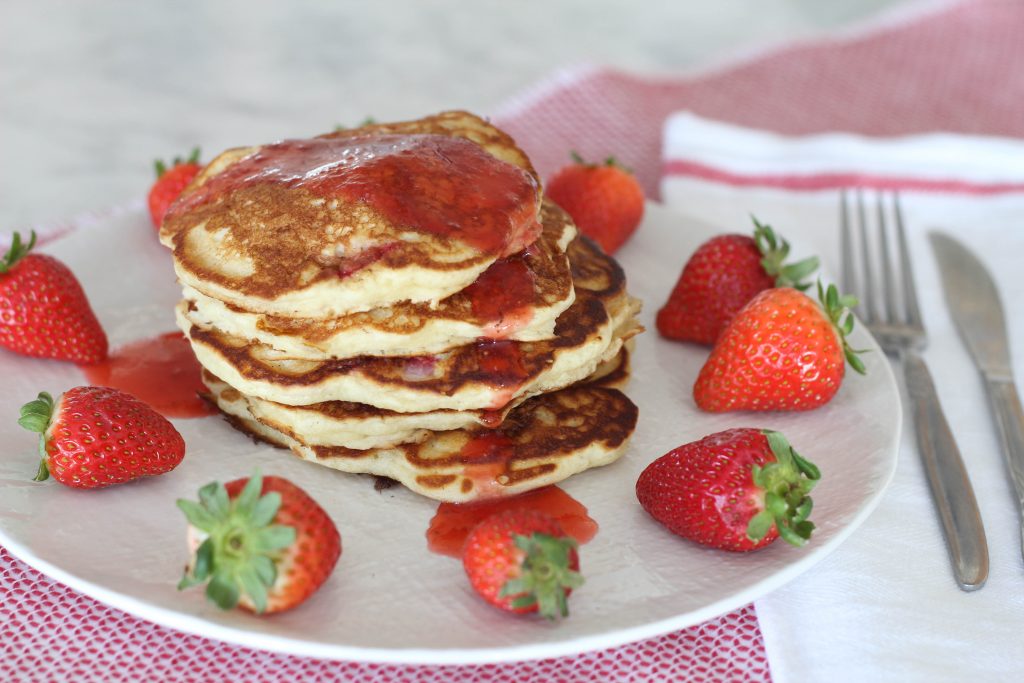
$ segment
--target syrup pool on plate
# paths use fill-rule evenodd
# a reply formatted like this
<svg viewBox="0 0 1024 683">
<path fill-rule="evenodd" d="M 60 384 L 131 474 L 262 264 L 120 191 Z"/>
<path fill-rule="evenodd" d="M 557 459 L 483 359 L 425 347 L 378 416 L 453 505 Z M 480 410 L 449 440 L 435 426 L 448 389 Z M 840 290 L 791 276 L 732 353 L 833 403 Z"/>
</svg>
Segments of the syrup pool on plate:
<svg viewBox="0 0 1024 683">
<path fill-rule="evenodd" d="M 598 523 L 590 517 L 585 506 L 557 486 L 550 486 L 514 496 L 462 504 L 441 503 L 431 521 L 426 534 L 429 551 L 436 553 L 460 558 L 463 544 L 472 529 L 490 515 L 509 510 L 529 509 L 548 514 L 559 522 L 567 534 L 581 544 L 589 542 L 598 532 Z"/>
<path fill-rule="evenodd" d="M 90 384 L 115 388 L 133 395 L 148 404 L 166 417 L 182 418 L 199 417 L 216 414 L 217 410 L 198 395 L 207 391 L 201 380 L 201 368 L 188 342 L 180 332 L 170 332 L 148 339 L 133 342 L 112 352 L 106 360 L 98 364 L 81 367 Z"/>
</svg>

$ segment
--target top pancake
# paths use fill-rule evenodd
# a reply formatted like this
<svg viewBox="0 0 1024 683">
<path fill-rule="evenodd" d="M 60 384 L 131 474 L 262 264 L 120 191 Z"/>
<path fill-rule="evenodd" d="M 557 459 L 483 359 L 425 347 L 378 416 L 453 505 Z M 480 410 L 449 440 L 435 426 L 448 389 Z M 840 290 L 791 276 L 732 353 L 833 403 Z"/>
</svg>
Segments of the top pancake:
<svg viewBox="0 0 1024 683">
<path fill-rule="evenodd" d="M 295 140 L 225 152 L 210 163 L 170 209 L 160 230 L 161 241 L 172 249 L 179 280 L 203 294 L 248 311 L 289 317 L 326 318 L 383 307 L 402 301 L 438 301 L 466 287 L 497 259 L 521 251 L 539 236 L 540 181 L 527 159 L 508 135 L 466 112 L 448 112 L 416 121 L 366 126 L 305 140 Z"/>
</svg>

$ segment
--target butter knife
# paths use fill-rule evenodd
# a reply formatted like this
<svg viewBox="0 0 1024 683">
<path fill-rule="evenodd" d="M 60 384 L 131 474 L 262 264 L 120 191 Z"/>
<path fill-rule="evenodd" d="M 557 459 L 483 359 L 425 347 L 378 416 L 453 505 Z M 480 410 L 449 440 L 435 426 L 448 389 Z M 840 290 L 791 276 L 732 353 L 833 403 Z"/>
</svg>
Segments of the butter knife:
<svg viewBox="0 0 1024 683">
<path fill-rule="evenodd" d="M 945 296 L 956 327 L 982 375 L 991 406 L 995 416 L 1010 477 L 1018 498 L 1022 524 L 1021 529 L 1022 554 L 1024 554 L 1024 411 L 1014 382 L 1010 356 L 1010 346 L 1002 306 L 993 280 L 981 262 L 961 244 L 945 234 L 933 232 L 929 235 L 938 263 Z"/>
</svg>

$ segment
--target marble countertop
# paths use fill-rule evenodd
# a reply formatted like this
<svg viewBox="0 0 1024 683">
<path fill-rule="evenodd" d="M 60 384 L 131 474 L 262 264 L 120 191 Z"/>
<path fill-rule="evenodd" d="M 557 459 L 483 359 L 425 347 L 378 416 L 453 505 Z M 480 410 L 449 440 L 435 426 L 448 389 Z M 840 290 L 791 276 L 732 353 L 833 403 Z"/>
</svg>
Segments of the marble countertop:
<svg viewBox="0 0 1024 683">
<path fill-rule="evenodd" d="M 763 0 L 717 0 L 713 3 L 659 1 L 571 0 L 511 3 L 500 0 L 384 0 L 379 2 L 251 1 L 138 3 L 124 0 L 65 1 L 6 2 L 0 9 L 0 199 L 0 232 L 57 220 L 87 210 L 143 197 L 152 179 L 152 160 L 184 153 L 198 143 L 209 156 L 226 147 L 311 134 L 373 116 L 379 119 L 411 117 L 446 108 L 466 108 L 484 113 L 553 70 L 571 63 L 594 62 L 642 72 L 677 73 L 719 63 L 736 55 L 849 27 L 896 4 L 901 0 Z"/>
</svg>

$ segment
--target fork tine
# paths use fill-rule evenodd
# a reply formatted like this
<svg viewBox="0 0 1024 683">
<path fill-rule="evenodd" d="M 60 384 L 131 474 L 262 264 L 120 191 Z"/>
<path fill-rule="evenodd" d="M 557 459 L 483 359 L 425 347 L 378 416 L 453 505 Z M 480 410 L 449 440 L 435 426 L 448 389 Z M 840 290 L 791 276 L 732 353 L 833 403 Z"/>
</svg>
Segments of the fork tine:
<svg viewBox="0 0 1024 683">
<path fill-rule="evenodd" d="M 857 291 L 856 280 L 857 280 L 853 254 L 853 241 L 851 231 L 847 193 L 845 189 L 840 192 L 840 224 L 841 256 L 841 284 L 844 293 L 852 294 Z"/>
<path fill-rule="evenodd" d="M 893 274 L 893 263 L 890 253 L 889 232 L 885 215 L 885 203 L 882 193 L 878 191 L 876 198 L 877 215 L 880 245 L 882 278 L 882 296 L 885 314 L 885 320 L 892 324 L 899 321 L 897 294 Z"/>
<path fill-rule="evenodd" d="M 857 196 L 857 211 L 859 222 L 859 235 L 861 246 L 863 286 L 860 296 L 860 307 L 864 323 L 869 324 L 874 321 L 874 310 L 875 288 L 872 271 L 870 242 L 868 238 L 868 234 L 866 213 L 862 190 L 858 188 L 856 192 Z"/>
<path fill-rule="evenodd" d="M 922 324 L 913 272 L 907 244 L 903 215 L 898 193 L 895 193 L 893 200 L 897 239 L 902 275 L 902 283 L 906 309 L 907 323 L 914 328 L 921 329 Z"/>
</svg>

